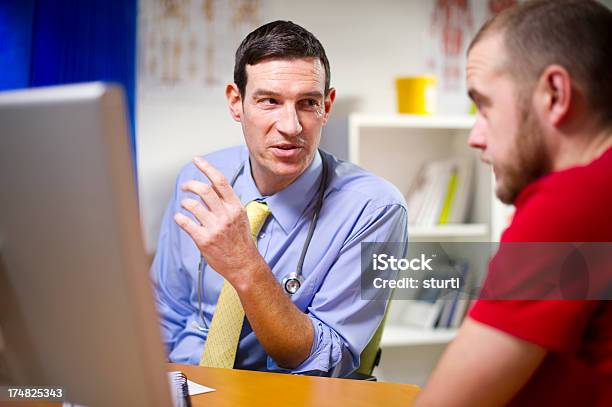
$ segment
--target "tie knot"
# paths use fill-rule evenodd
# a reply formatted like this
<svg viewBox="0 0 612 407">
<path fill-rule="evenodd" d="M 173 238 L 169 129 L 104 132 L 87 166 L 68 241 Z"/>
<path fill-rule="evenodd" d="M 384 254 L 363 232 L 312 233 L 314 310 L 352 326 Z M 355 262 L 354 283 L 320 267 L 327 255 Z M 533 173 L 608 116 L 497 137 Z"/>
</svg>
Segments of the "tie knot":
<svg viewBox="0 0 612 407">
<path fill-rule="evenodd" d="M 266 203 L 254 200 L 254 201 L 249 202 L 246 206 L 247 215 L 249 220 L 252 238 L 256 240 L 257 237 L 267 218 L 271 213 L 270 209 Z"/>
</svg>

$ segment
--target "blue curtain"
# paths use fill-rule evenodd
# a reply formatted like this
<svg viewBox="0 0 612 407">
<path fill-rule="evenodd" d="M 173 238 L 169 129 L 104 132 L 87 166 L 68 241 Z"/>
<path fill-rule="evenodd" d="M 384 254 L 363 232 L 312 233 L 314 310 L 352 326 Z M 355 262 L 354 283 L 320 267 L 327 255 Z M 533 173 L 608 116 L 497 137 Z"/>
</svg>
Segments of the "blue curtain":
<svg viewBox="0 0 612 407">
<path fill-rule="evenodd" d="M 35 0 L 25 0 L 21 1 L 13 0 L 8 1 L 0 0 L 0 90 L 14 89 L 28 87 L 30 78 L 30 64 L 32 37 L 32 30 L 35 4 Z"/>
<path fill-rule="evenodd" d="M 98 80 L 119 83 L 125 88 L 131 126 L 131 137 L 132 155 L 135 163 L 135 140 L 134 136 L 135 106 L 136 24 L 137 0 L 0 0 L 0 89 L 12 89 L 30 86 L 45 86 Z"/>
</svg>

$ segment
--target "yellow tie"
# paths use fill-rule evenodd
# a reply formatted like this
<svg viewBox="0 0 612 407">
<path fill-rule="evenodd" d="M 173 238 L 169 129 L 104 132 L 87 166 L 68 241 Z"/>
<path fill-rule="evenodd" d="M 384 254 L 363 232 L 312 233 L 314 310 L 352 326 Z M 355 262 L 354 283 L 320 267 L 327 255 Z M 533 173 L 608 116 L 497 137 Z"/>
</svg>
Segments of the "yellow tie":
<svg viewBox="0 0 612 407">
<path fill-rule="evenodd" d="M 199 364 L 203 366 L 226 368 L 233 368 L 239 340 L 245 314 L 238 295 L 232 285 L 224 281 L 208 334 L 203 353 Z M 257 237 L 265 221 L 271 212 L 266 204 L 256 201 L 252 201 L 245 205 L 253 239 L 257 242 Z"/>
</svg>

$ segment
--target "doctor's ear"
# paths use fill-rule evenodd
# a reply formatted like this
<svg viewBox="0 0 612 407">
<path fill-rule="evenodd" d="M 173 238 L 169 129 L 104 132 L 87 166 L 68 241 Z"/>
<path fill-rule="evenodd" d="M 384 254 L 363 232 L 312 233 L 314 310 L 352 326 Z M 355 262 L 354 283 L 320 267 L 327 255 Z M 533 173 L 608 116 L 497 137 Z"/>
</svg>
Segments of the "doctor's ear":
<svg viewBox="0 0 612 407">
<path fill-rule="evenodd" d="M 231 115 L 234 120 L 240 122 L 242 115 L 242 98 L 239 89 L 235 83 L 228 83 L 226 87 L 226 96 L 228 103 L 229 110 Z"/>
<path fill-rule="evenodd" d="M 335 88 L 330 88 L 329 92 L 327 94 L 324 99 L 324 124 L 326 124 L 329 118 L 329 116 L 331 112 L 332 106 L 336 96 L 336 92 Z"/>
</svg>

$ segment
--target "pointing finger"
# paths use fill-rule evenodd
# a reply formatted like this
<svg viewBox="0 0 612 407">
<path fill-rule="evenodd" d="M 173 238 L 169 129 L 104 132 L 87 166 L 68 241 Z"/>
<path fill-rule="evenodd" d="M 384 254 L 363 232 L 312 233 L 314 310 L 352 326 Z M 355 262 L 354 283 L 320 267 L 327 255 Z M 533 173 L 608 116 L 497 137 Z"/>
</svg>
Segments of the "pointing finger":
<svg viewBox="0 0 612 407">
<path fill-rule="evenodd" d="M 223 200 L 228 203 L 235 204 L 240 204 L 240 201 L 224 175 L 213 166 L 201 157 L 195 157 L 193 160 L 194 164 L 202 171 L 211 182 L 211 184 L 221 198 Z"/>
</svg>

